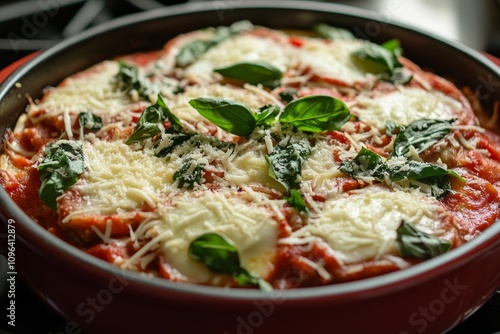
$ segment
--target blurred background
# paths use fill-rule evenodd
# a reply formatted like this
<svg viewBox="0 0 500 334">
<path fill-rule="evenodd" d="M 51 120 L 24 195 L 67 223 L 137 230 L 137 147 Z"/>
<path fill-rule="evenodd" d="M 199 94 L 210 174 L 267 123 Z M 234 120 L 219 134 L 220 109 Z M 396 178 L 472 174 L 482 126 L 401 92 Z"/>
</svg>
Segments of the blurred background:
<svg viewBox="0 0 500 334">
<path fill-rule="evenodd" d="M 0 0 L 0 69 L 36 51 L 48 48 L 63 39 L 115 18 L 156 8 L 190 2 L 197 2 L 205 0 L 33 0 L 14 1 Z M 477 50 L 500 58 L 500 0 L 352 0 L 322 1 L 331 2 L 367 9 L 377 18 L 391 22 L 401 22 L 446 39 L 457 41 Z M 8 327 L 6 318 L 0 319 L 0 331 L 5 330 L 14 333 L 66 333 L 66 320 L 59 318 L 19 280 L 16 284 L 16 328 Z M 500 294 L 485 305 L 470 318 L 448 334 L 476 333 L 483 334 L 500 333 Z M 234 6 L 246 0 L 214 0 L 214 6 L 228 4 Z M 0 288 L 0 309 L 5 310 L 5 292 Z M 5 265 L 5 261 L 0 261 L 0 267 Z M 0 272 L 7 272 L 4 266 Z M 3 283 L 4 277 L 0 275 Z"/>
<path fill-rule="evenodd" d="M 49 47 L 58 41 L 116 17 L 180 3 L 206 1 L 204 0 L 26 0 L 20 1 L 0 0 L 0 69 L 16 60 L 35 51 Z M 448 39 L 461 42 L 477 50 L 483 51 L 500 57 L 500 0 L 404 0 L 347 0 L 331 1 L 324 0 L 321 2 L 333 2 L 368 9 L 378 18 L 392 22 L 402 22 Z M 216 0 L 213 6 L 234 6 L 246 0 Z"/>
</svg>

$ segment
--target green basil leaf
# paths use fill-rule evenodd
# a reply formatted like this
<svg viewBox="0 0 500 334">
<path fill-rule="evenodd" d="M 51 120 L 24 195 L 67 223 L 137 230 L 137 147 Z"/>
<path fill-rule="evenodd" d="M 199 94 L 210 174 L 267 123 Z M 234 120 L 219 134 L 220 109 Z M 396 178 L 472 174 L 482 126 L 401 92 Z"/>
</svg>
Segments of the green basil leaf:
<svg viewBox="0 0 500 334">
<path fill-rule="evenodd" d="M 375 74 L 378 74 L 386 72 L 392 73 L 392 71 L 396 68 L 397 64 L 394 57 L 394 54 L 385 48 L 379 45 L 371 43 L 355 51 L 351 55 L 351 57 L 357 67 L 359 67 L 362 71 Z"/>
<path fill-rule="evenodd" d="M 175 148 L 181 145 L 190 139 L 194 136 L 193 134 L 181 133 L 170 133 L 164 138 L 159 142 L 155 148 L 155 156 L 160 157 L 165 157 L 173 152 Z M 167 143 L 164 142 L 167 141 Z"/>
<path fill-rule="evenodd" d="M 356 38 L 349 30 L 328 25 L 324 23 L 318 23 L 313 26 L 313 30 L 318 37 L 320 37 L 331 40 L 352 40 Z"/>
<path fill-rule="evenodd" d="M 228 239 L 223 236 L 216 233 L 207 233 L 198 237 L 192 241 L 189 247 L 189 254 L 192 258 L 205 264 L 210 269 L 216 272 L 232 275 L 240 286 L 251 284 L 258 285 L 261 290 L 268 291 L 272 290 L 271 285 L 253 273 L 249 272 L 241 266 L 238 252 L 234 244 Z"/>
<path fill-rule="evenodd" d="M 253 25 L 248 21 L 239 21 L 228 27 L 219 27 L 214 29 L 213 38 L 206 40 L 195 40 L 183 46 L 176 56 L 176 61 L 179 66 L 184 67 L 196 61 L 200 56 L 211 48 L 227 38 L 253 28 Z"/>
<path fill-rule="evenodd" d="M 396 246 L 400 253 L 404 257 L 414 257 L 422 259 L 429 259 L 445 253 L 450 250 L 452 245 L 450 242 L 444 241 L 436 237 L 421 231 L 416 228 L 411 224 L 403 221 L 397 231 Z"/>
<path fill-rule="evenodd" d="M 445 169 L 437 165 L 415 161 L 406 161 L 402 163 L 387 162 L 377 154 L 363 147 L 355 158 L 349 161 L 343 161 L 338 169 L 356 179 L 360 179 L 372 176 L 375 180 L 383 182 L 386 177 L 395 182 L 405 180 L 415 180 L 430 185 L 433 197 L 440 198 L 448 194 L 451 190 L 449 176 L 453 176 L 463 181 L 465 180 L 452 170 Z"/>
<path fill-rule="evenodd" d="M 119 61 L 119 72 L 115 76 L 115 80 L 117 88 L 126 92 L 130 94 L 131 91 L 136 90 L 139 96 L 147 100 L 149 95 L 152 91 L 151 85 L 145 78 L 140 75 L 138 68 L 132 65 L 127 64 L 123 61 Z"/>
<path fill-rule="evenodd" d="M 265 87 L 272 88 L 278 87 L 283 74 L 277 67 L 269 63 L 261 61 L 256 61 L 252 62 L 243 62 L 222 68 L 214 69 L 214 71 L 220 74 L 224 77 L 243 81 L 252 85 L 256 85 L 261 84 Z"/>
<path fill-rule="evenodd" d="M 342 162 L 340 166 L 339 165 L 339 170 L 347 174 L 356 179 L 368 177 L 372 177 L 379 181 L 383 181 L 386 174 L 388 174 L 388 167 L 381 156 L 369 150 L 364 147 L 362 147 L 360 151 L 355 158 L 351 160 Z"/>
<path fill-rule="evenodd" d="M 98 116 L 94 114 L 90 111 L 85 111 L 87 112 L 80 112 L 79 115 L 79 119 L 80 127 L 90 130 L 97 130 L 101 129 L 103 125 L 101 117 Z"/>
<path fill-rule="evenodd" d="M 299 191 L 295 189 L 291 189 L 289 193 L 289 196 L 285 196 L 283 197 L 287 202 L 290 206 L 301 212 L 308 212 L 308 210 L 307 206 L 302 197 Z"/>
<path fill-rule="evenodd" d="M 384 43 L 381 45 L 371 43 L 355 51 L 351 54 L 351 58 L 356 66 L 360 69 L 365 72 L 376 74 L 380 74 L 382 79 L 397 84 L 406 84 L 412 79 L 412 75 L 406 75 L 403 70 L 403 66 L 400 62 L 398 58 L 402 53 L 402 49 L 398 40 L 394 39 Z"/>
<path fill-rule="evenodd" d="M 351 118 L 350 111 L 343 101 L 330 96 L 318 95 L 305 97 L 291 101 L 285 108 L 279 120 L 281 123 L 290 124 L 299 130 L 309 132 L 317 133 L 329 130 L 337 130 Z"/>
<path fill-rule="evenodd" d="M 415 148 L 419 154 L 450 133 L 454 120 L 444 120 L 422 119 L 413 122 L 405 128 L 402 129 L 395 138 L 393 151 L 391 156 L 406 156 L 408 153 L 411 145 Z"/>
<path fill-rule="evenodd" d="M 253 114 L 254 117 L 256 121 L 256 127 L 261 126 L 270 127 L 276 122 L 276 118 L 278 115 L 280 111 L 280 107 L 276 105 L 269 105 L 262 107 L 259 111 L 259 113 Z"/>
<path fill-rule="evenodd" d="M 400 43 L 398 39 L 391 39 L 381 44 L 380 46 L 392 53 L 396 56 L 398 56 L 402 55 L 402 49 Z"/>
<path fill-rule="evenodd" d="M 255 128 L 257 123 L 252 112 L 249 108 L 242 104 L 234 101 L 214 98 L 197 98 L 189 101 L 189 104 L 195 108 L 201 115 L 219 127 L 228 132 L 240 136 L 247 136 L 251 134 Z"/>
<path fill-rule="evenodd" d="M 56 199 L 66 191 L 70 187 L 76 183 L 79 175 L 86 171 L 86 168 L 82 146 L 79 142 L 66 140 L 60 140 L 53 143 L 49 143 L 44 150 L 44 158 L 38 167 L 38 171 L 41 182 L 41 186 L 38 193 L 42 201 L 53 210 L 57 209 Z"/>
<path fill-rule="evenodd" d="M 288 192 L 292 189 L 300 187 L 300 178 L 303 162 L 311 155 L 311 146 L 307 140 L 303 140 L 296 143 L 292 143 L 285 146 L 276 146 L 271 154 L 266 156 L 266 160 L 268 164 L 268 175 L 283 185 Z"/>
<path fill-rule="evenodd" d="M 192 159 L 188 158 L 183 161 L 183 163 L 180 168 L 175 172 L 173 177 L 174 181 L 178 181 L 178 187 L 181 188 L 192 189 L 196 186 L 202 184 L 202 179 L 205 167 L 205 164 L 199 164 L 195 163 Z"/>
<path fill-rule="evenodd" d="M 179 52 L 176 56 L 176 61 L 179 66 L 184 67 L 194 62 L 204 53 L 213 46 L 217 44 L 214 40 L 195 40 L 183 46 Z"/>
<path fill-rule="evenodd" d="M 238 251 L 232 242 L 219 234 L 213 233 L 208 233 L 200 236 L 191 242 L 189 249 L 190 256 L 194 259 L 204 263 L 207 267 L 215 272 L 229 274 L 238 273 L 240 270 L 240 261 Z"/>
<path fill-rule="evenodd" d="M 169 109 L 160 94 L 158 95 L 158 99 L 156 103 L 146 108 L 141 115 L 131 135 L 125 143 L 129 144 L 141 141 L 152 137 L 158 134 L 162 131 L 161 124 L 168 120 L 171 122 L 173 127 L 181 132 L 182 126 L 179 120 Z"/>
</svg>

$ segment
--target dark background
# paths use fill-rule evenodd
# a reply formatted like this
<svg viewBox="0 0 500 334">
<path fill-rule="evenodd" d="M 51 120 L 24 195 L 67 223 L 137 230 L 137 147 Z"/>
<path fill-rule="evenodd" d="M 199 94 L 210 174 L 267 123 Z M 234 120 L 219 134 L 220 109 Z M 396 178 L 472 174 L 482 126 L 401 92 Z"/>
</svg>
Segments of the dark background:
<svg viewBox="0 0 500 334">
<path fill-rule="evenodd" d="M 179 0 L 173 1 L 155 0 L 44 0 L 12 1 L 0 0 L 0 69 L 36 51 L 47 48 L 61 40 L 116 17 L 164 6 L 196 0 Z M 365 8 L 382 18 L 403 22 L 437 35 L 460 42 L 480 51 L 500 58 L 500 0 L 442 0 L 436 1 L 420 0 L 344 0 L 342 1 L 329 1 Z M 50 334 L 71 333 L 65 327 L 68 322 L 52 312 L 45 303 L 37 297 L 18 279 L 16 283 L 16 327 L 12 328 L 7 323 L 9 319 L 4 316 L 8 303 L 6 291 L 0 284 L 0 334 L 3 329 L 13 333 L 32 334 Z M 497 295 L 462 324 L 448 333 L 452 334 L 478 333 L 483 334 L 500 333 L 500 294 Z M 0 280 L 4 284 L 6 269 L 4 260 L 0 255 Z"/>
</svg>

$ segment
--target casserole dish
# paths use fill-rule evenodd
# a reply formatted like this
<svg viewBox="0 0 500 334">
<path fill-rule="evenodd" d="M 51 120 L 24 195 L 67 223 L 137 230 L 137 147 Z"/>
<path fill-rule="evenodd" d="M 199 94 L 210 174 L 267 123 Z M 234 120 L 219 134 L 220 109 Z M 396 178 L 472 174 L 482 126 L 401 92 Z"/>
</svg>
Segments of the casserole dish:
<svg viewBox="0 0 500 334">
<path fill-rule="evenodd" d="M 500 265 L 495 261 L 500 251 L 499 227 L 496 223 L 474 240 L 447 254 L 403 271 L 361 281 L 332 286 L 266 293 L 261 291 L 232 290 L 177 284 L 122 271 L 87 255 L 51 235 L 32 221 L 2 192 L 1 203 L 6 222 L 15 222 L 16 240 L 16 268 L 25 281 L 58 312 L 69 320 L 68 331 L 80 327 L 86 332 L 138 332 L 162 330 L 175 333 L 192 332 L 216 333 L 335 332 L 355 332 L 381 330 L 388 333 L 443 332 L 463 320 L 486 301 L 500 284 Z M 68 40 L 43 53 L 11 76 L 3 83 L 0 93 L 2 134 L 5 127 L 12 127 L 27 103 L 26 94 L 37 99 L 46 85 L 55 85 L 69 75 L 100 61 L 122 54 L 160 48 L 166 40 L 180 33 L 209 26 L 224 25 L 245 19 L 260 25 L 290 29 L 309 29 L 315 22 L 325 22 L 364 34 L 376 42 L 397 38 L 404 43 L 406 55 L 417 63 L 453 80 L 459 86 L 469 86 L 479 92 L 484 108 L 490 111 L 500 95 L 497 89 L 500 75 L 498 69 L 484 57 L 468 49 L 399 25 L 381 21 L 375 15 L 345 7 L 314 3 L 284 2 L 273 4 L 262 2 L 238 3 L 219 7 L 220 3 L 213 3 L 179 6 L 118 20 Z M 432 58 L 423 50 L 433 50 Z"/>
</svg>

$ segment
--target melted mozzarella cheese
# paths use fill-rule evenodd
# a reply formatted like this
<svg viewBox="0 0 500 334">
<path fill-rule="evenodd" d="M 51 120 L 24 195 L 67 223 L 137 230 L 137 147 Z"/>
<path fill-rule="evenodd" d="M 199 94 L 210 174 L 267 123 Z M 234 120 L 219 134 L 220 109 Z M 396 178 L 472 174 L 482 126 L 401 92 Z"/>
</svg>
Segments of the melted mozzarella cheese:
<svg viewBox="0 0 500 334">
<path fill-rule="evenodd" d="M 339 259 L 346 263 L 354 263 L 366 260 L 379 259 L 389 254 L 395 254 L 396 231 L 403 220 L 407 221 L 423 231 L 438 236 L 444 235 L 446 230 L 443 221 L 444 210 L 436 199 L 424 196 L 416 192 L 395 191 L 378 186 L 370 186 L 351 194 L 329 199 L 325 202 L 320 212 L 313 213 L 307 226 L 296 232 L 297 236 L 305 237 L 314 236 L 322 239 L 329 244 Z"/>
<path fill-rule="evenodd" d="M 264 61 L 275 66 L 283 72 L 294 66 L 293 59 L 288 49 L 283 45 L 278 45 L 275 40 L 247 34 L 242 34 L 227 39 L 216 45 L 200 56 L 198 60 L 187 68 L 185 73 L 186 77 L 196 82 L 208 82 L 213 81 L 214 75 L 213 69 L 225 67 L 247 61 Z"/>
<path fill-rule="evenodd" d="M 66 112 L 73 114 L 89 110 L 99 115 L 114 115 L 119 113 L 127 106 L 131 103 L 128 95 L 124 92 L 117 90 L 113 82 L 113 77 L 118 73 L 119 67 L 117 62 L 113 61 L 105 61 L 92 67 L 85 71 L 66 79 L 60 86 L 50 89 L 48 93 L 40 103 L 36 105 L 31 105 L 29 111 L 30 119 L 34 121 L 38 119 L 35 115 L 41 110 L 45 112 L 41 117 L 46 117 L 58 115 L 62 115 Z"/>
<path fill-rule="evenodd" d="M 385 129 L 386 121 L 391 120 L 400 125 L 408 125 L 414 121 L 425 118 L 432 119 L 446 120 L 455 117 L 459 113 L 462 108 L 461 103 L 452 98 L 437 91 L 429 91 L 419 88 L 408 88 L 400 87 L 399 89 L 388 93 L 379 93 L 372 97 L 362 96 L 358 96 L 355 103 L 350 109 L 352 113 L 359 117 L 360 120 L 380 130 Z"/>
<path fill-rule="evenodd" d="M 250 193 L 227 190 L 223 190 L 215 192 L 209 190 L 192 193 L 187 193 L 174 197 L 169 205 L 161 208 L 158 219 L 144 223 L 145 228 L 139 227 L 136 233 L 137 237 L 145 236 L 154 238 L 127 262 L 131 264 L 150 250 L 154 250 L 162 254 L 165 261 L 182 274 L 194 282 L 208 283 L 214 274 L 203 264 L 189 257 L 189 246 L 194 239 L 206 233 L 219 233 L 234 243 L 239 254 L 242 267 L 263 277 L 267 276 L 273 268 L 272 261 L 277 249 L 278 227 L 276 219 L 276 211 L 272 210 L 272 206 L 282 207 L 284 200 L 271 200 L 265 195 L 261 193 Z"/>
<path fill-rule="evenodd" d="M 360 40 L 350 40 L 328 41 L 310 38 L 306 40 L 306 43 L 297 50 L 297 57 L 299 57 L 301 66 L 310 69 L 310 71 L 322 78 L 329 78 L 344 82 L 348 84 L 353 84 L 357 82 L 369 82 L 374 81 L 375 77 L 374 75 L 361 71 L 354 63 L 351 58 L 351 53 L 368 43 Z"/>
<path fill-rule="evenodd" d="M 337 180 L 338 176 L 343 176 L 344 174 L 338 170 L 339 163 L 334 160 L 334 151 L 337 149 L 343 149 L 339 146 L 335 147 L 325 140 L 319 140 L 312 149 L 311 156 L 303 163 L 302 170 L 302 192 L 307 192 L 310 190 L 328 197 L 334 196 L 340 192 L 339 186 Z"/>
<path fill-rule="evenodd" d="M 109 215 L 114 214 L 126 214 L 134 210 L 140 210 L 146 208 L 155 208 L 158 203 L 165 201 L 166 196 L 176 189 L 173 186 L 173 175 L 175 170 L 163 160 L 155 157 L 149 151 L 134 151 L 127 145 L 121 142 L 113 142 L 97 141 L 93 143 L 84 143 L 83 150 L 88 169 L 73 187 L 83 198 L 82 205 L 65 218 L 63 222 L 70 220 L 72 216 L 83 214 Z"/>
</svg>

